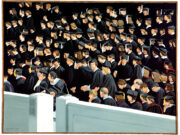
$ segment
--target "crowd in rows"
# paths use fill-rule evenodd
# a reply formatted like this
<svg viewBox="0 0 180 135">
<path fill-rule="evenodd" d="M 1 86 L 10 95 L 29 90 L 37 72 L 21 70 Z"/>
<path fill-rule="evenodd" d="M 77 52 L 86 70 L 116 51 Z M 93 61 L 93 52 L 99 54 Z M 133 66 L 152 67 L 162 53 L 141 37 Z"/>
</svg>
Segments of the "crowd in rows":
<svg viewBox="0 0 180 135">
<path fill-rule="evenodd" d="M 30 94 L 39 92 L 51 94 L 55 97 L 61 96 L 69 93 L 83 101 L 98 103 L 129 108 L 158 113 L 172 115 L 176 115 L 176 18 L 175 9 L 168 9 L 162 8 L 154 9 L 142 4 L 135 4 L 135 9 L 130 15 L 128 7 L 115 8 L 111 6 L 95 8 L 88 8 L 85 10 L 72 11 L 72 9 L 67 9 L 71 14 L 67 16 L 66 12 L 60 11 L 63 4 L 57 3 L 52 3 L 20 2 L 15 4 L 9 8 L 6 19 L 4 23 L 4 90 L 17 93 Z"/>
</svg>

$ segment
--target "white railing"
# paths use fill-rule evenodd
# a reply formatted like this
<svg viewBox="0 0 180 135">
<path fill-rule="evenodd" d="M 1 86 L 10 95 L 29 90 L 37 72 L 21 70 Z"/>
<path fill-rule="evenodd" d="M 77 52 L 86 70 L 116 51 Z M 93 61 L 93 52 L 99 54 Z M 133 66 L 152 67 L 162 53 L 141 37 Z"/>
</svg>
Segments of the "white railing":
<svg viewBox="0 0 180 135">
<path fill-rule="evenodd" d="M 99 104 L 83 102 L 74 97 L 70 96 L 64 96 L 56 98 L 56 112 L 55 125 L 53 122 L 53 96 L 46 94 L 39 93 L 30 95 L 30 96 L 26 95 L 7 92 L 4 92 L 4 109 L 3 128 L 3 132 L 99 132 L 134 133 L 176 133 L 176 117 L 159 114 L 152 113 L 130 109 Z"/>
</svg>

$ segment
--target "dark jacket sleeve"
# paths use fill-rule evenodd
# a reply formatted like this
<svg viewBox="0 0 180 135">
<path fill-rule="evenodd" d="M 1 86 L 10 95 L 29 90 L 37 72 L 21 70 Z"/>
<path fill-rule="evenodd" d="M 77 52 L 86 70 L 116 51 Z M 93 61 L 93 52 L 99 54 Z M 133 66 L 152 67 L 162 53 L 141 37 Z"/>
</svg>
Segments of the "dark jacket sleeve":
<svg viewBox="0 0 180 135">
<path fill-rule="evenodd" d="M 98 71 L 94 73 L 93 77 L 93 81 L 91 85 L 90 86 L 91 89 L 95 89 L 93 88 L 98 87 L 102 86 L 103 80 L 103 76 L 102 72 Z"/>
<path fill-rule="evenodd" d="M 54 92 L 57 98 L 58 95 L 59 96 L 64 95 L 64 90 L 63 92 L 64 88 L 64 84 L 63 81 L 59 80 L 57 84 L 50 87 L 48 91 L 50 92 Z"/>
</svg>

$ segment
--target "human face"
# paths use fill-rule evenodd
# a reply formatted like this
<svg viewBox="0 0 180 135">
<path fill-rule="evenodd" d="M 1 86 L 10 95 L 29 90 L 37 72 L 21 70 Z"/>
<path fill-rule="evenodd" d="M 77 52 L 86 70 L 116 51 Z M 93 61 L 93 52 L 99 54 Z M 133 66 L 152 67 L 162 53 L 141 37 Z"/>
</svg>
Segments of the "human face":
<svg viewBox="0 0 180 135">
<path fill-rule="evenodd" d="M 45 78 L 42 73 L 39 72 L 39 80 L 43 80 Z"/>
<path fill-rule="evenodd" d="M 126 65 L 127 61 L 126 59 L 122 59 L 122 65 Z"/>
<path fill-rule="evenodd" d="M 128 95 L 127 94 L 127 98 L 129 102 L 132 102 L 133 98 L 132 100 L 132 96 Z"/>
<path fill-rule="evenodd" d="M 13 69 L 8 69 L 8 71 L 7 71 L 9 75 L 13 75 Z"/>
<path fill-rule="evenodd" d="M 119 83 L 118 87 L 121 89 L 125 88 L 124 87 L 124 85 L 120 85 Z"/>
<path fill-rule="evenodd" d="M 90 66 L 90 67 L 93 71 L 97 68 L 96 67 L 95 63 L 91 63 Z"/>
</svg>

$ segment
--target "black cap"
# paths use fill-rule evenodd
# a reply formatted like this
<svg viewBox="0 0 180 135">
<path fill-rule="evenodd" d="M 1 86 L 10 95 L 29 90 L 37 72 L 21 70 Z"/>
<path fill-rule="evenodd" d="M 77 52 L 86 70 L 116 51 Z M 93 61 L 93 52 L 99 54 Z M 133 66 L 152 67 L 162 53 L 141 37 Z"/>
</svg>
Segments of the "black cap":
<svg viewBox="0 0 180 135">
<path fill-rule="evenodd" d="M 92 63 L 96 63 L 99 62 L 95 59 L 93 59 L 89 62 Z"/>
<path fill-rule="evenodd" d="M 79 34 L 83 34 L 83 31 L 79 29 L 74 33 Z"/>
<path fill-rule="evenodd" d="M 136 28 L 135 25 L 131 25 L 130 24 L 129 29 L 135 29 Z"/>
<path fill-rule="evenodd" d="M 103 67 L 111 68 L 111 64 L 107 61 L 106 61 L 102 64 L 102 68 Z"/>
<path fill-rule="evenodd" d="M 85 46 L 85 43 L 81 41 L 77 44 L 83 47 Z"/>
<path fill-rule="evenodd" d="M 144 98 L 147 98 L 148 94 L 146 93 L 141 93 L 140 96 Z"/>
<path fill-rule="evenodd" d="M 172 96 L 166 96 L 163 98 L 167 101 L 170 100 L 174 100 L 174 97 Z"/>
<path fill-rule="evenodd" d="M 132 59 L 137 60 L 141 60 L 141 58 L 137 56 L 136 56 Z"/>
<path fill-rule="evenodd" d="M 143 68 L 149 71 L 152 71 L 152 69 L 146 66 L 143 67 Z"/>
<path fill-rule="evenodd" d="M 129 58 L 129 56 L 128 55 L 124 55 L 120 58 L 128 60 Z"/>
<path fill-rule="evenodd" d="M 149 11 L 149 8 L 143 8 L 143 11 Z"/>
<path fill-rule="evenodd" d="M 109 24 L 113 27 L 115 27 L 117 26 L 113 23 Z"/>
<path fill-rule="evenodd" d="M 42 68 L 41 69 L 40 67 L 39 72 L 44 74 L 48 74 L 48 72 L 46 68 L 44 67 Z"/>
<path fill-rule="evenodd" d="M 163 48 L 160 48 L 160 52 L 162 52 L 166 54 L 167 54 L 168 50 L 167 52 L 167 49 Z"/>
<path fill-rule="evenodd" d="M 150 47 L 148 46 L 144 46 L 143 45 L 142 50 L 146 50 L 149 54 L 150 52 Z"/>
<path fill-rule="evenodd" d="M 154 53 L 159 54 L 159 49 L 156 47 L 154 47 L 152 51 L 154 51 Z"/>
<path fill-rule="evenodd" d="M 138 96 L 138 92 L 136 91 L 134 91 L 130 89 L 127 91 L 127 95 L 132 95 L 130 96 L 137 97 Z"/>
<path fill-rule="evenodd" d="M 71 56 L 69 56 L 68 59 L 75 61 L 75 58 Z"/>
<path fill-rule="evenodd" d="M 116 91 L 115 94 L 116 95 L 124 96 L 126 94 L 124 92 L 120 91 Z"/>
<path fill-rule="evenodd" d="M 119 26 L 116 28 L 120 29 L 124 29 L 124 26 Z"/>
<path fill-rule="evenodd" d="M 175 30 L 175 26 L 169 26 L 168 29 L 170 29 Z"/>
<path fill-rule="evenodd" d="M 157 42 L 163 42 L 163 39 L 157 39 Z"/>
<path fill-rule="evenodd" d="M 52 60 L 54 61 L 52 62 L 59 62 L 59 59 L 57 58 Z"/>
<path fill-rule="evenodd" d="M 155 97 L 150 95 L 148 95 L 147 98 L 150 99 L 155 99 Z"/>
<path fill-rule="evenodd" d="M 107 56 L 114 57 L 116 56 L 114 54 L 110 54 Z"/>
<path fill-rule="evenodd" d="M 132 47 L 132 44 L 126 43 L 128 44 L 125 44 L 126 49 L 128 47 Z"/>
<path fill-rule="evenodd" d="M 61 25 L 61 20 L 55 20 L 55 23 L 60 23 Z"/>
<path fill-rule="evenodd" d="M 102 45 L 107 46 L 112 46 L 109 41 L 107 41 Z"/>
<path fill-rule="evenodd" d="M 15 69 L 16 73 L 16 74 L 21 75 L 22 75 L 22 69 L 19 68 Z"/>
<path fill-rule="evenodd" d="M 99 55 L 98 53 L 98 58 L 99 56 L 104 58 L 105 59 L 106 59 L 106 55 L 104 53 L 100 53 Z"/>
<path fill-rule="evenodd" d="M 159 87 L 159 84 L 157 83 L 153 83 L 151 87 L 151 88 L 155 87 Z"/>
<path fill-rule="evenodd" d="M 92 29 L 88 28 L 87 31 L 87 33 L 93 33 L 96 32 Z"/>
<path fill-rule="evenodd" d="M 118 10 L 122 11 L 126 11 L 126 8 L 121 8 Z"/>
</svg>

